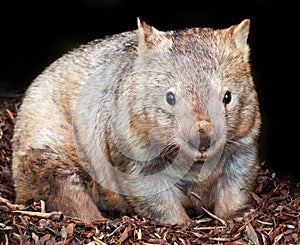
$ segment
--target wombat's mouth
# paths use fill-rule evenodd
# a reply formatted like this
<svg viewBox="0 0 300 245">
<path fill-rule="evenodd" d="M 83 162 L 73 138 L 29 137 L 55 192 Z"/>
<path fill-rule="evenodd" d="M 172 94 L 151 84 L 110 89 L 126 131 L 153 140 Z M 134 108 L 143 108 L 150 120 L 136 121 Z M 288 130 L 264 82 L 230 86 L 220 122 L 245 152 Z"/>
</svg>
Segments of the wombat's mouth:
<svg viewBox="0 0 300 245">
<path fill-rule="evenodd" d="M 198 162 L 202 162 L 206 160 L 211 153 L 212 155 L 212 149 L 214 145 L 214 143 L 213 143 L 208 146 L 202 147 L 204 146 L 196 146 L 192 143 L 189 141 L 187 142 L 181 142 L 180 148 L 181 150 L 195 161 Z"/>
</svg>

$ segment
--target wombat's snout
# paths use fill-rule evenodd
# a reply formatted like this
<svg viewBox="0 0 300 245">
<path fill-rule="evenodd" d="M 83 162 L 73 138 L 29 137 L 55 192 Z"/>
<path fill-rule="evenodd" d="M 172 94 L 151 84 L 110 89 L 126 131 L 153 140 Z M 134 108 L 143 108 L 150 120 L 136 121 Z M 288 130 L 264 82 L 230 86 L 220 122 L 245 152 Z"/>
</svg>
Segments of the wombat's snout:
<svg viewBox="0 0 300 245">
<path fill-rule="evenodd" d="M 194 127 L 190 130 L 189 141 L 190 146 L 194 148 L 196 150 L 197 148 L 197 155 L 196 160 L 204 160 L 208 157 L 209 153 L 209 150 L 216 140 L 215 134 L 212 126 L 209 120 L 202 120 L 197 122 L 196 126 Z"/>
</svg>

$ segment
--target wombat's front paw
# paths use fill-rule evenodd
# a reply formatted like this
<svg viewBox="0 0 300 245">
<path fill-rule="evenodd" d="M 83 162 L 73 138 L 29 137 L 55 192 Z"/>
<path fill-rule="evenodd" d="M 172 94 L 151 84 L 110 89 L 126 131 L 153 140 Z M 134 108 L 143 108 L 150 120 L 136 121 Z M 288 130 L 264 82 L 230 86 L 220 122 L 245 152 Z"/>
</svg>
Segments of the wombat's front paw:
<svg viewBox="0 0 300 245">
<path fill-rule="evenodd" d="M 235 221 L 240 222 L 244 220 L 246 218 L 244 217 L 250 216 L 254 213 L 255 209 L 253 208 L 247 208 L 249 209 L 245 209 L 241 210 L 238 212 L 236 214 L 232 219 Z"/>
<path fill-rule="evenodd" d="M 160 222 L 163 223 L 167 224 L 183 226 L 187 226 L 191 224 L 192 223 L 192 219 L 190 219 L 186 213 L 183 214 L 171 215 L 167 217 L 160 219 Z"/>
<path fill-rule="evenodd" d="M 241 222 L 246 216 L 250 216 L 254 211 L 253 207 L 250 205 L 244 205 L 246 206 L 242 208 L 234 211 L 219 213 L 216 215 L 219 217 L 226 220 L 227 221 L 233 220 L 234 221 Z"/>
</svg>

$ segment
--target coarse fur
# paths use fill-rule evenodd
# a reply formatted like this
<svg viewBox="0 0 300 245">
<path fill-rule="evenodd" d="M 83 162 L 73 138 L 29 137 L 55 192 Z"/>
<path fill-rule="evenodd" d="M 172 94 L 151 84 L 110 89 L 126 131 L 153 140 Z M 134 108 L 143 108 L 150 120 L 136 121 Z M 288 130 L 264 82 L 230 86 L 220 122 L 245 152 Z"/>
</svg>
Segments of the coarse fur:
<svg viewBox="0 0 300 245">
<path fill-rule="evenodd" d="M 225 29 L 197 28 L 169 31 L 160 31 L 138 19 L 138 30 L 126 32 L 90 42 L 64 55 L 48 67 L 35 79 L 27 90 L 16 121 L 12 143 L 13 151 L 13 175 L 16 191 L 16 203 L 23 203 L 32 198 L 46 201 L 48 211 L 59 210 L 68 215 L 91 221 L 100 218 L 131 213 L 149 217 L 161 222 L 175 224 L 186 224 L 191 221 L 190 210 L 196 214 L 201 212 L 201 207 L 206 207 L 222 218 L 230 219 L 246 209 L 250 203 L 249 191 L 253 189 L 259 167 L 258 148 L 261 121 L 258 100 L 252 76 L 247 41 L 250 23 L 249 19 Z"/>
</svg>

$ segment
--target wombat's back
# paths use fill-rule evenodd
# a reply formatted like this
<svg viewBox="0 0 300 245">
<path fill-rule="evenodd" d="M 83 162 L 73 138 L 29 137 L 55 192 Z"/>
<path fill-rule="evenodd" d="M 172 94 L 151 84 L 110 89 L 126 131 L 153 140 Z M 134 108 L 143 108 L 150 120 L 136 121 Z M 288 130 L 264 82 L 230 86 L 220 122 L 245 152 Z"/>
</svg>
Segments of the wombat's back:
<svg viewBox="0 0 300 245">
<path fill-rule="evenodd" d="M 30 148 L 38 149 L 47 147 L 58 150 L 58 142 L 64 145 L 72 143 L 74 109 L 77 105 L 77 97 L 79 93 L 86 91 L 86 84 L 90 83 L 92 94 L 99 103 L 99 101 L 108 88 L 119 74 L 118 70 L 122 70 L 122 66 L 126 66 L 131 62 L 129 56 L 134 53 L 136 42 L 136 32 L 128 32 L 122 34 L 116 35 L 107 39 L 93 41 L 74 50 L 63 56 L 48 67 L 36 78 L 27 90 L 18 115 L 14 131 L 14 136 L 12 142 L 14 157 L 14 168 L 16 167 L 18 157 L 26 152 Z M 127 50 L 124 50 L 124 43 L 127 43 Z M 83 110 L 86 105 L 81 105 Z M 99 75 L 102 77 L 95 77 Z"/>
</svg>

